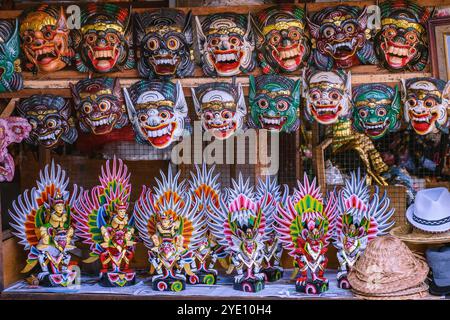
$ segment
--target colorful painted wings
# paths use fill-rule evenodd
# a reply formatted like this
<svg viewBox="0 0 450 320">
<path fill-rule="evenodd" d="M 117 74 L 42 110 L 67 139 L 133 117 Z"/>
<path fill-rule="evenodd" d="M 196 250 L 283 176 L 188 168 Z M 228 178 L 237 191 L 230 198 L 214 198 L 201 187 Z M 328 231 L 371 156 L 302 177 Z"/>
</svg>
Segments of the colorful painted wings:
<svg viewBox="0 0 450 320">
<path fill-rule="evenodd" d="M 71 212 L 77 196 L 78 189 L 75 184 L 71 197 L 67 187 L 70 181 L 65 172 L 60 165 L 56 165 L 52 160 L 51 165 L 47 165 L 39 172 L 39 180 L 36 181 L 37 187 L 30 190 L 25 190 L 12 204 L 12 209 L 9 213 L 13 221 L 10 225 L 14 228 L 13 234 L 18 237 L 20 244 L 24 245 L 25 249 L 30 251 L 28 262 L 37 259 L 34 248 L 38 243 L 40 239 L 39 228 L 46 223 L 46 216 L 51 204 L 51 200 L 59 193 L 66 202 L 66 211 L 71 218 Z"/>
<path fill-rule="evenodd" d="M 225 189 L 223 193 L 219 198 L 220 209 L 214 206 L 210 206 L 213 210 L 209 212 L 210 218 L 208 222 L 210 231 L 217 239 L 220 245 L 227 246 L 228 250 L 237 250 L 246 237 L 260 241 L 266 241 L 268 235 L 271 231 L 266 223 L 267 219 L 266 216 L 271 217 L 273 213 L 273 207 L 268 199 L 268 195 L 266 191 L 263 197 L 257 199 L 249 180 L 244 181 L 242 174 L 240 173 L 237 181 L 232 178 L 232 187 Z"/>
<path fill-rule="evenodd" d="M 305 243 L 307 238 L 311 236 L 314 240 L 321 241 L 325 247 L 329 242 L 334 230 L 336 219 L 336 202 L 334 191 L 328 195 L 326 204 L 320 191 L 320 187 L 316 186 L 316 180 L 314 179 L 311 184 L 305 172 L 304 177 L 303 184 L 298 181 L 298 188 L 294 190 L 293 196 L 287 196 L 287 202 L 285 207 L 278 205 L 278 215 L 274 215 L 276 223 L 275 230 L 279 232 L 280 238 L 290 255 L 295 256 L 298 250 L 302 248 Z"/>
<path fill-rule="evenodd" d="M 183 248 L 188 252 L 197 248 L 204 235 L 205 230 L 204 226 L 206 222 L 203 218 L 203 213 L 198 214 L 201 201 L 195 196 L 191 197 L 186 186 L 185 181 L 179 182 L 180 171 L 175 175 L 173 175 L 171 167 L 169 167 L 167 176 L 161 171 L 161 179 L 156 179 L 157 185 L 152 193 L 151 189 L 144 186 L 141 195 L 135 204 L 134 212 L 136 220 L 136 226 L 139 232 L 141 238 L 148 249 L 152 249 L 154 245 L 151 237 L 157 233 L 157 228 L 156 224 L 162 219 L 170 216 L 173 221 L 179 222 L 179 228 L 176 235 L 183 236 Z"/>
<path fill-rule="evenodd" d="M 379 190 L 376 186 L 373 196 L 370 197 L 369 189 L 366 183 L 366 177 L 362 177 L 359 170 L 356 172 L 351 172 L 351 178 L 345 181 L 345 186 L 340 192 L 338 196 L 338 204 L 337 208 L 338 214 L 335 233 L 333 237 L 333 243 L 336 248 L 341 249 L 342 245 L 343 237 L 350 232 L 355 233 L 349 235 L 361 239 L 366 238 L 368 242 L 377 236 L 386 234 L 387 230 L 395 223 L 389 221 L 394 212 L 394 209 L 389 209 L 390 199 L 386 196 L 386 190 L 380 199 L 379 194 Z M 349 230 L 352 225 L 356 228 L 353 230 Z"/>
<path fill-rule="evenodd" d="M 82 239 L 84 243 L 89 245 L 91 250 L 91 256 L 95 259 L 104 250 L 100 245 L 103 241 L 103 237 L 101 233 L 101 227 L 106 225 L 110 218 L 111 213 L 115 212 L 115 207 L 120 203 L 128 206 L 129 197 L 131 192 L 130 175 L 126 166 L 121 159 L 113 158 L 112 167 L 108 159 L 106 165 L 101 167 L 101 174 L 99 177 L 100 185 L 96 186 L 89 191 L 87 190 L 81 193 L 75 204 L 73 217 L 77 224 L 77 235 Z M 128 223 L 129 225 L 133 225 L 133 216 L 131 216 Z"/>
</svg>

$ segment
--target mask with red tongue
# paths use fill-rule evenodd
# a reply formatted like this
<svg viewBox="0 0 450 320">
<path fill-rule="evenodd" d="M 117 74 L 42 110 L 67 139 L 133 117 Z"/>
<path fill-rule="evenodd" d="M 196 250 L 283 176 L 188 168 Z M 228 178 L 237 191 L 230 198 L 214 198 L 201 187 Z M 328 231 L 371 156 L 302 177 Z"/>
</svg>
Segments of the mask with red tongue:
<svg viewBox="0 0 450 320">
<path fill-rule="evenodd" d="M 448 125 L 447 109 L 449 105 L 450 86 L 450 82 L 446 82 L 442 80 L 433 78 L 412 78 L 414 79 L 402 80 L 404 111 L 404 118 L 418 135 L 425 135 L 429 133 L 448 132 Z"/>
<path fill-rule="evenodd" d="M 335 7 L 328 7 L 313 14 L 310 20 L 307 18 L 308 24 L 312 38 L 315 44 L 312 54 L 314 64 L 318 69 L 325 70 L 349 68 L 355 65 L 364 64 L 374 64 L 377 62 L 373 48 L 373 44 L 367 37 L 368 33 L 367 24 L 368 19 L 367 8 L 361 9 L 354 6 L 339 6 Z"/>
<path fill-rule="evenodd" d="M 427 63 L 428 57 L 428 46 L 425 26 L 427 21 L 430 16 L 430 12 L 427 8 L 419 6 L 413 2 L 402 0 L 396 0 L 394 1 L 385 1 L 380 5 L 381 15 L 381 28 L 375 36 L 374 41 L 376 55 L 382 66 L 393 71 L 420 71 L 424 69 Z"/>
<path fill-rule="evenodd" d="M 145 144 L 149 144 L 155 148 L 160 149 L 166 148 L 174 142 L 180 139 L 186 130 L 189 130 L 188 110 L 184 95 L 183 90 L 179 81 L 175 84 L 169 81 L 147 80 L 141 80 L 133 85 L 128 89 L 124 89 L 125 99 L 129 117 L 131 120 L 136 137 L 137 142 Z"/>
<path fill-rule="evenodd" d="M 63 8 L 51 6 L 44 4 L 24 11 L 20 19 L 20 35 L 22 42 L 22 48 L 26 61 L 25 68 L 34 72 L 51 72 L 63 69 L 66 65 L 70 65 L 75 52 L 70 46 L 69 30 Z"/>
<path fill-rule="evenodd" d="M 90 72 L 103 73 L 119 71 L 126 69 L 131 69 L 135 66 L 131 27 L 129 29 L 130 14 L 129 9 L 119 7 L 113 4 L 101 4 L 89 3 L 81 14 L 81 29 L 73 29 L 73 40 L 76 53 L 75 58 L 77 69 L 81 72 Z"/>
<path fill-rule="evenodd" d="M 198 37 L 198 46 L 201 56 L 203 70 L 206 75 L 211 76 L 231 76 L 252 71 L 256 64 L 254 53 L 255 42 L 251 26 L 251 18 L 244 15 L 232 13 L 219 13 L 206 16 L 201 23 L 196 15 L 196 28 Z"/>
<path fill-rule="evenodd" d="M 195 109 L 198 116 L 201 120 L 203 129 L 216 138 L 221 140 L 226 139 L 233 135 L 236 131 L 242 128 L 243 122 L 246 112 L 246 108 L 242 86 L 234 83 L 212 83 L 204 84 L 196 88 L 192 88 L 192 95 Z"/>
<path fill-rule="evenodd" d="M 310 53 L 310 41 L 305 29 L 306 25 L 305 16 L 305 12 L 302 8 L 291 5 L 283 5 L 266 8 L 255 15 L 256 27 L 258 38 L 258 57 L 263 73 L 278 73 L 282 72 L 289 73 L 299 70 L 306 62 Z"/>
<path fill-rule="evenodd" d="M 306 104 L 305 115 L 310 121 L 314 120 L 323 125 L 329 125 L 335 123 L 339 120 L 350 116 L 351 96 L 351 74 L 343 71 L 316 71 L 309 69 L 304 71 L 303 76 L 303 95 L 306 99 Z"/>
</svg>

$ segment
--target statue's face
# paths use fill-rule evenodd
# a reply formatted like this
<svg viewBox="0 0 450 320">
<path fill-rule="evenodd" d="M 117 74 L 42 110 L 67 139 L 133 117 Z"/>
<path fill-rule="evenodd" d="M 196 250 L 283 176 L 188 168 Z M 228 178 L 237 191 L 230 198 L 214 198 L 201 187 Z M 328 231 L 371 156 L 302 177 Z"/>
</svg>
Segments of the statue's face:
<svg viewBox="0 0 450 320">
<path fill-rule="evenodd" d="M 58 215 L 61 215 L 63 213 L 64 209 L 64 205 L 63 203 L 59 203 L 55 205 L 53 206 L 55 207 L 53 207 L 55 211 Z"/>
<path fill-rule="evenodd" d="M 121 217 L 121 219 L 125 218 L 126 214 L 126 209 L 119 209 L 117 212 L 117 213 L 120 219 Z"/>
<path fill-rule="evenodd" d="M 167 228 L 171 226 L 172 220 L 168 217 L 164 217 L 161 221 L 162 226 L 165 228 Z"/>
</svg>

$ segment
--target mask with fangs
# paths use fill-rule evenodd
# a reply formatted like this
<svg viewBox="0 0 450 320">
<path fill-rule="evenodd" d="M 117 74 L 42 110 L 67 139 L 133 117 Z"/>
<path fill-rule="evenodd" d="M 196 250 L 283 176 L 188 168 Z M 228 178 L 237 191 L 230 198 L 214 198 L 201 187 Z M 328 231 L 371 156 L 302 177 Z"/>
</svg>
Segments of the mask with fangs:
<svg viewBox="0 0 450 320">
<path fill-rule="evenodd" d="M 186 16 L 181 10 L 169 9 L 161 9 L 157 11 L 145 12 L 141 14 L 135 14 L 134 27 L 136 38 L 136 45 L 140 52 L 140 57 L 137 66 L 141 76 L 147 78 L 161 78 L 182 77 L 191 76 L 194 71 L 194 66 L 193 55 L 191 50 L 192 42 L 191 11 Z"/>
<path fill-rule="evenodd" d="M 450 81 L 446 83 L 445 81 L 433 78 L 414 78 L 406 80 L 402 79 L 402 95 L 404 106 L 404 116 L 405 122 L 409 123 L 414 130 L 419 135 L 425 135 L 431 133 L 436 133 L 440 131 L 448 134 L 448 117 L 447 112 L 450 102 Z"/>
<path fill-rule="evenodd" d="M 189 129 L 188 107 L 184 95 L 183 90 L 179 81 L 175 84 L 169 81 L 151 80 L 141 80 L 128 88 L 124 88 L 124 94 L 129 117 L 134 129 L 136 142 L 148 144 L 158 149 L 163 149 L 169 146 L 175 141 L 180 140 L 185 131 Z"/>
<path fill-rule="evenodd" d="M 226 139 L 242 128 L 244 118 L 246 114 L 246 108 L 243 90 L 241 84 L 227 83 L 221 83 L 217 82 L 204 84 L 196 88 L 191 88 L 194 105 L 197 115 L 201 120 L 203 129 L 211 134 L 216 138 L 221 140 Z"/>
<path fill-rule="evenodd" d="M 22 43 L 22 48 L 26 61 L 25 65 L 26 69 L 35 72 L 53 72 L 63 69 L 66 65 L 70 65 L 75 52 L 71 47 L 71 39 L 69 35 L 70 31 L 68 27 L 63 7 L 50 6 L 45 3 L 40 6 L 24 11 L 20 19 L 20 36 Z"/>
<path fill-rule="evenodd" d="M 94 78 L 81 80 L 74 85 L 71 82 L 70 86 L 80 128 L 84 132 L 90 132 L 96 135 L 101 135 L 109 133 L 114 129 L 119 129 L 128 124 L 128 117 L 125 110 L 125 106 L 120 84 L 118 78 Z"/>
<path fill-rule="evenodd" d="M 413 2 L 405 0 L 396 0 L 392 1 L 385 1 L 380 5 L 381 15 L 381 28 L 374 37 L 376 55 L 382 66 L 393 71 L 420 71 L 424 69 L 428 61 L 428 48 L 426 27 L 426 23 L 431 13 L 427 8 L 419 6 Z"/>
<path fill-rule="evenodd" d="M 303 75 L 303 87 L 302 91 L 306 101 L 305 115 L 310 121 L 315 120 L 320 124 L 327 125 L 335 123 L 341 118 L 347 118 L 350 116 L 351 102 L 351 73 L 340 70 L 332 71 L 313 71 L 312 69 L 304 70 Z"/>
<path fill-rule="evenodd" d="M 295 81 L 286 77 L 275 75 L 262 75 L 255 78 L 251 74 L 250 79 L 250 89 L 249 96 L 250 112 L 249 123 L 252 127 L 276 131 L 292 132 L 298 129 L 300 122 L 298 115 L 300 104 L 300 86 L 301 80 Z"/>
<path fill-rule="evenodd" d="M 361 64 L 376 64 L 377 61 L 375 55 L 372 42 L 368 39 L 370 36 L 370 31 L 367 27 L 368 16 L 367 12 L 367 8 L 361 9 L 354 6 L 338 6 L 334 7 L 328 7 L 312 15 L 311 19 L 307 19 L 313 43 L 312 61 L 317 69 L 326 70 L 347 68 Z"/>
<path fill-rule="evenodd" d="M 71 114 L 70 100 L 64 98 L 59 96 L 49 95 L 32 95 L 31 97 L 21 100 L 18 104 L 17 108 L 19 113 L 22 117 L 26 118 L 32 127 L 29 137 L 24 140 L 31 145 L 41 145 L 47 148 L 52 148 L 64 142 L 72 145 L 78 137 L 78 133 L 75 126 L 75 122 Z"/>
<path fill-rule="evenodd" d="M 258 57 L 263 73 L 279 73 L 283 72 L 288 73 L 299 70 L 307 62 L 311 49 L 309 37 L 305 28 L 306 23 L 304 9 L 291 5 L 283 5 L 266 8 L 255 15 L 255 27 L 258 37 Z"/>
<path fill-rule="evenodd" d="M 364 84 L 354 87 L 352 95 L 353 109 L 353 126 L 357 131 L 365 134 L 374 140 L 382 138 L 389 132 L 393 132 L 399 129 L 400 125 L 400 116 L 401 102 L 400 93 L 398 87 L 392 88 L 386 85 L 374 83 L 375 84 Z"/>
<path fill-rule="evenodd" d="M 122 8 L 113 4 L 102 4 L 90 3 L 81 11 L 81 29 L 73 29 L 73 36 L 74 46 L 76 51 L 75 60 L 77 69 L 81 72 L 88 72 L 103 73 L 120 71 L 128 69 L 132 69 L 135 65 L 132 36 L 132 31 L 130 27 L 130 9 L 126 8 Z"/>
<path fill-rule="evenodd" d="M 256 64 L 254 50 L 255 45 L 254 38 L 251 26 L 251 16 L 231 13 L 221 13 L 206 16 L 201 23 L 198 17 L 195 17 L 198 39 L 198 46 L 201 56 L 202 66 L 204 73 L 208 76 L 231 76 L 252 71 Z"/>
</svg>

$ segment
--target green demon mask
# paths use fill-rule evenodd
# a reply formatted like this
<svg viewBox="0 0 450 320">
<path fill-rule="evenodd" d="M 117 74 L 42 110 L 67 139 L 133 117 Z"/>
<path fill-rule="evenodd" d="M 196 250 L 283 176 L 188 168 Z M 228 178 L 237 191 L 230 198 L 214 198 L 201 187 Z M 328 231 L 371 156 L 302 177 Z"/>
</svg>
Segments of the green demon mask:
<svg viewBox="0 0 450 320">
<path fill-rule="evenodd" d="M 252 127 L 276 131 L 293 132 L 298 128 L 300 121 L 298 117 L 298 113 L 300 101 L 300 80 L 295 81 L 285 77 L 277 75 L 263 75 L 256 77 L 250 75 L 250 86 L 249 99 L 251 111 L 251 116 L 249 119 L 249 123 Z"/>
<path fill-rule="evenodd" d="M 397 131 L 401 124 L 399 120 L 400 114 L 400 102 L 401 100 L 399 90 L 397 85 L 394 89 L 384 84 L 364 84 L 358 86 L 353 89 L 353 125 L 356 130 L 367 135 L 373 139 L 378 139 L 383 137 L 389 132 Z"/>
</svg>

